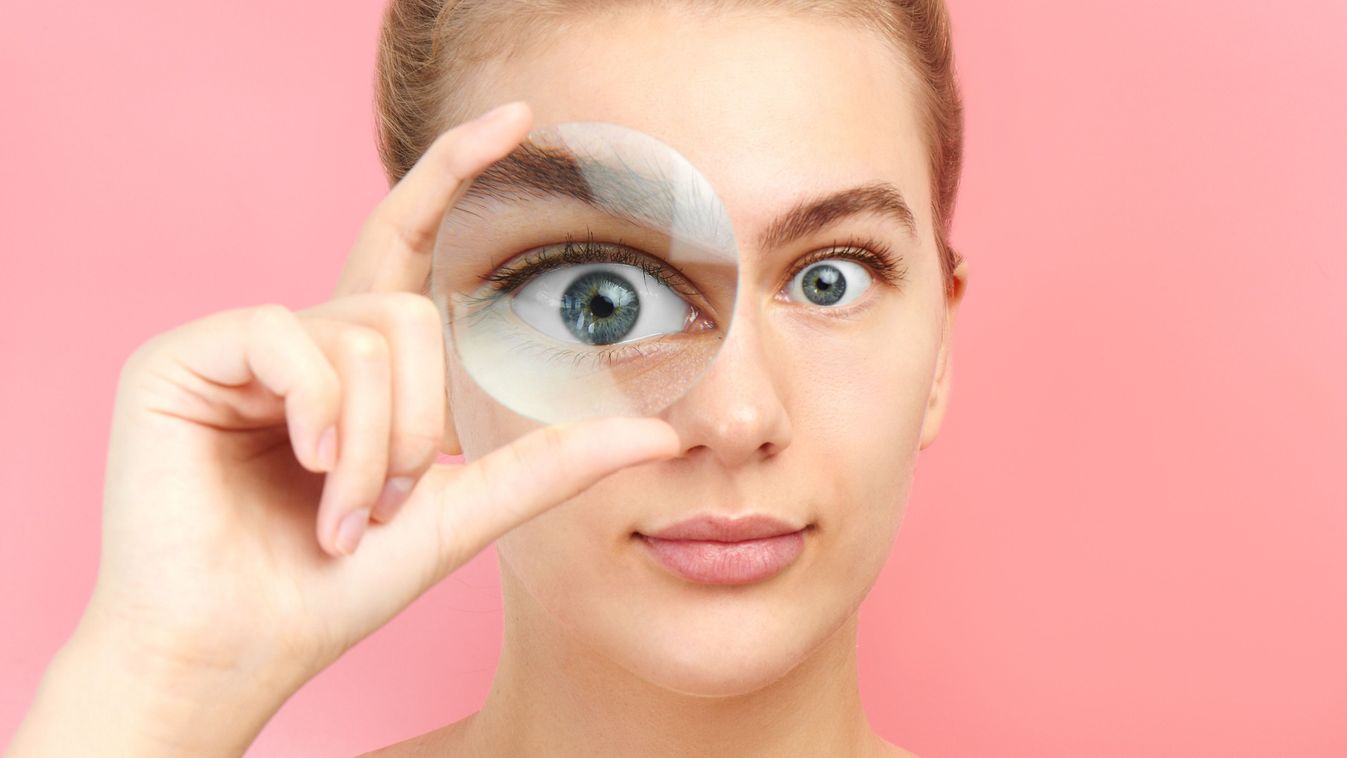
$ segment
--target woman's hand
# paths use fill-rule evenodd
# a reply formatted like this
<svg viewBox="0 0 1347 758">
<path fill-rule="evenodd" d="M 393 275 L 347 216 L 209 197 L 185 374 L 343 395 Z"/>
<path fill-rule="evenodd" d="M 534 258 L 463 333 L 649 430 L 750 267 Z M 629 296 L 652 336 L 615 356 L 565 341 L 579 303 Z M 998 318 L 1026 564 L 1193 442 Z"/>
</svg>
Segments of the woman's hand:
<svg viewBox="0 0 1347 758">
<path fill-rule="evenodd" d="M 11 747 L 15 755 L 44 744 L 42 737 L 84 730 L 104 752 L 110 738 L 97 730 L 143 729 L 135 738 L 199 754 L 245 749 L 275 710 L 301 685 L 510 528 L 570 498 L 617 469 L 676 453 L 677 435 L 655 419 L 607 419 L 541 428 L 467 465 L 434 464 L 446 428 L 445 355 L 438 310 L 419 290 L 426 278 L 439 221 L 475 174 L 519 144 L 532 120 L 526 107 L 505 107 L 497 121 L 471 122 L 443 134 L 368 218 L 331 301 L 295 313 L 279 304 L 240 308 L 205 317 L 149 339 L 126 361 L 118 384 L 106 474 L 102 553 L 96 587 L 79 628 L 50 671 L 26 724 Z M 95 692 L 99 686 L 115 687 L 121 670 L 145 678 L 134 693 Z M 173 703 L 156 702 L 156 690 L 170 690 Z"/>
</svg>

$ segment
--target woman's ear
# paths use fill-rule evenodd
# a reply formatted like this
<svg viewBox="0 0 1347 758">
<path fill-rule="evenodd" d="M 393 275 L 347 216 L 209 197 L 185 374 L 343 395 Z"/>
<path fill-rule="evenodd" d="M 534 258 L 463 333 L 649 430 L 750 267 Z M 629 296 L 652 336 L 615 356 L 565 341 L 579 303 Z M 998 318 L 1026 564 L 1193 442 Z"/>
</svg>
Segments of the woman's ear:
<svg viewBox="0 0 1347 758">
<path fill-rule="evenodd" d="M 967 261 L 961 261 L 952 273 L 951 290 L 946 298 L 946 311 L 934 377 L 921 429 L 919 449 L 925 449 L 934 441 L 940 429 L 948 403 L 952 378 L 952 333 L 957 312 L 967 285 L 968 277 Z"/>
</svg>

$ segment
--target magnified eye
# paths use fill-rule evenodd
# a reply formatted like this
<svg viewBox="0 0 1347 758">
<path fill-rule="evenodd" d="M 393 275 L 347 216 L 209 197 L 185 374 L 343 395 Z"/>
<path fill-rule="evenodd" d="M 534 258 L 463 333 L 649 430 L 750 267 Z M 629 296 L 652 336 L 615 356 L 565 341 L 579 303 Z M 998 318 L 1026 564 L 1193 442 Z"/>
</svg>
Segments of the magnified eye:
<svg viewBox="0 0 1347 758">
<path fill-rule="evenodd" d="M 868 271 L 861 265 L 853 261 L 842 259 L 829 259 L 812 264 L 801 271 L 792 279 L 789 288 L 791 299 L 823 306 L 839 306 L 851 303 L 867 290 L 872 280 Z"/>
<path fill-rule="evenodd" d="M 652 336 L 683 331 L 695 309 L 666 285 L 652 277 L 638 267 L 619 263 L 597 263 L 565 266 L 537 275 L 515 292 L 511 299 L 511 308 L 528 325 L 561 342 L 600 345 L 639 340 Z"/>
</svg>

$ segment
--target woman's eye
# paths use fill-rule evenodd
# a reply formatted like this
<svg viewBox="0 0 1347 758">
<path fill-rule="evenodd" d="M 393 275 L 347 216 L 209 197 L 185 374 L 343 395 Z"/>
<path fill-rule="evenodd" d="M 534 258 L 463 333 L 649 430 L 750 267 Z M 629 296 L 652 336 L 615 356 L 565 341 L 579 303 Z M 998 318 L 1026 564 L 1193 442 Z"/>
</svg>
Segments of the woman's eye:
<svg viewBox="0 0 1347 758">
<path fill-rule="evenodd" d="M 839 259 L 831 259 L 812 263 L 794 276 L 788 288 L 792 300 L 830 307 L 846 305 L 854 301 L 870 286 L 872 279 L 865 267 L 851 260 Z"/>
<path fill-rule="evenodd" d="M 638 267 L 619 263 L 571 264 L 537 275 L 517 290 L 511 298 L 511 307 L 518 316 L 533 328 L 562 342 L 603 345 L 637 340 L 652 336 L 683 331 L 694 308 L 667 286 Z"/>
</svg>

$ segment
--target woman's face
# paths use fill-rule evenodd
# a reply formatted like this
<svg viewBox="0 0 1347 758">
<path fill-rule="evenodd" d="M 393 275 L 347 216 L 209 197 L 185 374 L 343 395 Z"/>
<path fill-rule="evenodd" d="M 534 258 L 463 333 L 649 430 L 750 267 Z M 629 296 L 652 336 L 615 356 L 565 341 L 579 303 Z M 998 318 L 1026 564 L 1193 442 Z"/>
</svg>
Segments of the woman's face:
<svg viewBox="0 0 1347 758">
<path fill-rule="evenodd" d="M 516 98 L 531 104 L 537 128 L 568 121 L 608 121 L 641 130 L 676 148 L 707 176 L 725 205 L 740 247 L 740 283 L 730 331 L 705 376 L 662 415 L 682 437 L 682 456 L 620 471 L 568 502 L 511 531 L 497 542 L 508 600 L 527 619 L 531 612 L 647 681 L 678 691 L 709 696 L 750 692 L 784 675 L 851 617 L 882 567 L 903 513 L 918 451 L 934 440 L 944 408 L 948 330 L 958 300 L 944 297 L 930 214 L 930 182 L 911 80 L 885 37 L 820 16 L 747 13 L 695 15 L 674 10 L 629 8 L 595 19 L 578 19 L 518 54 L 478 69 L 470 113 Z M 767 514 L 805 526 L 803 553 L 780 574 L 748 584 L 713 585 L 690 582 L 663 569 L 636 535 L 706 511 L 723 515 Z M 829 306 L 802 297 L 791 267 L 806 255 L 855 237 L 882 240 L 898 258 L 901 280 L 891 284 L 872 269 L 868 288 L 844 306 Z M 541 425 L 509 411 L 478 388 L 459 366 L 450 365 L 453 428 L 469 461 Z M 796 239 L 769 247 L 756 247 L 761 234 L 790 209 L 839 191 L 882 182 L 896 187 L 912 212 L 913 233 L 892 209 L 822 214 Z M 845 264 L 851 292 L 866 285 Z"/>
</svg>

